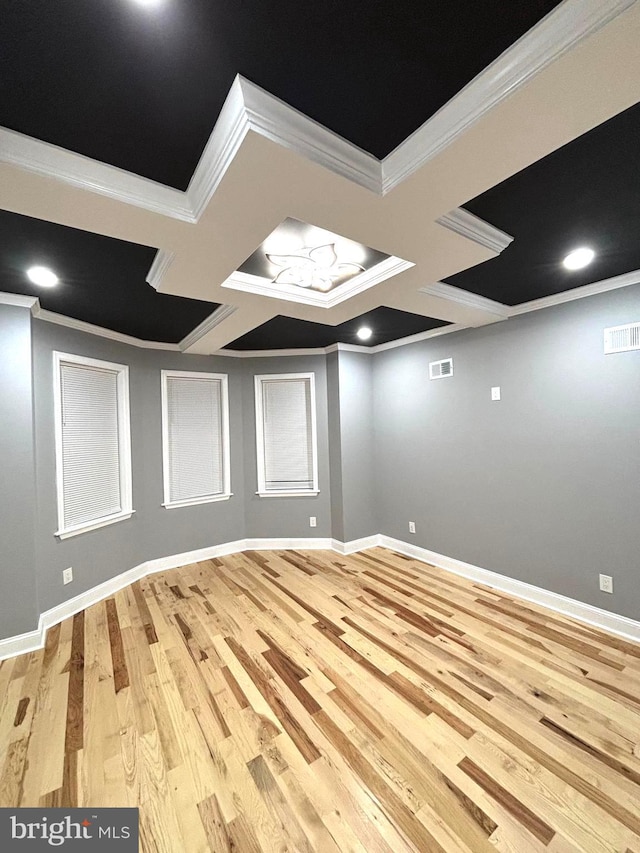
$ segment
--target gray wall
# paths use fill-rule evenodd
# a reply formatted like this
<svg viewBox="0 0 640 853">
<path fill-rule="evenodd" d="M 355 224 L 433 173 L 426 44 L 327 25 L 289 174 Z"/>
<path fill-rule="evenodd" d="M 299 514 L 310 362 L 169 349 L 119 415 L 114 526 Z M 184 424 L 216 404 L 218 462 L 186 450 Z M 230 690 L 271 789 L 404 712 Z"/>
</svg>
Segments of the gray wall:
<svg viewBox="0 0 640 853">
<path fill-rule="evenodd" d="M 1 482 L 0 495 L 0 638 L 24 633 L 36 629 L 39 615 L 34 552 L 35 509 L 34 456 L 32 409 L 32 378 L 30 312 L 25 308 L 0 305 L 0 478 Z"/>
<path fill-rule="evenodd" d="M 248 537 L 330 537 L 347 541 L 380 532 L 634 618 L 640 618 L 640 523 L 640 352 L 603 356 L 602 328 L 640 319 L 640 287 L 631 287 L 495 324 L 369 355 L 341 351 L 324 356 L 248 359 L 191 356 L 132 347 L 30 318 L 28 310 L 0 305 L 0 432 L 2 472 L 0 562 L 0 638 L 35 629 L 38 614 L 144 561 Z M 134 514 L 130 520 L 62 541 L 57 540 L 52 352 L 57 349 L 130 365 Z M 160 371 L 163 367 L 228 373 L 229 377 L 233 498 L 228 501 L 170 510 L 162 508 Z M 257 497 L 254 394 L 254 374 L 314 371 L 316 379 L 320 495 L 312 498 L 261 498 Z M 454 357 L 454 378 L 429 382 L 428 361 Z M 614 575 L 614 596 L 598 592 L 598 572 Z M 74 584 L 62 586 L 62 569 L 73 565 Z M 501 385 L 502 401 L 489 400 L 492 385 Z M 418 525 L 415 536 L 407 534 L 410 519 Z"/>
<path fill-rule="evenodd" d="M 326 360 L 324 355 L 313 356 L 253 358 L 240 360 L 245 369 L 243 383 L 245 486 L 245 512 L 247 537 L 253 538 L 274 537 L 331 537 L 331 488 L 329 466 L 328 414 Z M 254 375 L 266 374 L 301 373 L 313 372 L 315 377 L 318 453 L 319 495 L 312 497 L 276 497 L 262 498 L 257 495 L 257 477 L 255 419 Z M 314 529 L 310 528 L 309 519 L 312 515 L 316 517 L 318 526 Z"/>
<path fill-rule="evenodd" d="M 33 321 L 36 443 L 36 480 L 38 496 L 38 515 L 35 538 L 40 607 L 43 611 L 147 560 L 181 553 L 245 537 L 242 442 L 232 438 L 242 434 L 242 365 L 239 359 L 194 356 L 133 347 L 42 321 Z M 61 541 L 53 535 L 57 527 L 53 401 L 53 370 L 52 353 L 54 349 L 129 365 L 132 444 L 133 502 L 135 513 L 131 519 Z M 160 369 L 178 369 L 228 373 L 229 379 L 232 499 L 225 501 L 168 510 L 163 508 Z M 74 583 L 62 586 L 62 570 L 69 566 L 74 568 Z"/>
<path fill-rule="evenodd" d="M 628 287 L 474 330 L 468 330 L 380 353 L 374 359 L 375 451 L 380 532 L 636 619 L 640 614 L 640 352 L 603 355 L 603 328 L 640 320 L 640 287 Z M 429 382 L 427 362 L 451 356 L 454 360 L 454 377 Z M 614 575 L 614 595 L 598 592 L 599 572 Z M 502 401 L 490 401 L 490 387 L 501 385 Z M 417 535 L 408 535 L 408 520 L 416 521 Z"/>
<path fill-rule="evenodd" d="M 332 537 L 340 541 L 345 541 L 343 496 L 342 485 L 342 451 L 340 407 L 339 351 L 328 353 L 326 360 L 327 381 L 328 415 L 329 449 L 329 467 L 331 490 L 331 523 Z"/>
<path fill-rule="evenodd" d="M 377 519 L 374 444 L 375 424 L 373 414 L 373 359 L 367 354 L 339 351 L 339 402 L 341 490 L 343 521 L 342 540 L 349 541 L 374 534 L 379 532 Z"/>
</svg>

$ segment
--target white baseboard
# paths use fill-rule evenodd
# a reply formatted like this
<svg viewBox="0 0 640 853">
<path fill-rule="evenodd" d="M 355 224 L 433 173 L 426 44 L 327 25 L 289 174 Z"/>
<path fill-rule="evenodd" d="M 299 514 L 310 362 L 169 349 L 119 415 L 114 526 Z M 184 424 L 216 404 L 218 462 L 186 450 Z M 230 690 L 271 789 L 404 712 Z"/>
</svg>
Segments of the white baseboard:
<svg viewBox="0 0 640 853">
<path fill-rule="evenodd" d="M 342 555 L 348 555 L 359 551 L 378 546 L 380 543 L 380 534 L 374 535 L 350 541 L 345 543 L 335 539 L 331 539 L 331 549 Z"/>
<path fill-rule="evenodd" d="M 531 602 L 604 631 L 611 633 L 633 642 L 640 643 L 640 622 L 518 580 L 476 566 L 382 534 L 378 538 L 377 544 L 471 580 L 494 588 L 499 591 Z"/>
<path fill-rule="evenodd" d="M 38 629 L 18 635 L 13 636 L 0 641 L 0 660 L 2 660 L 33 651 L 42 648 L 44 644 L 44 632 L 40 625 Z"/>
<path fill-rule="evenodd" d="M 247 546 L 241 550 L 295 550 L 299 549 L 312 550 L 332 550 L 332 542 L 334 541 L 329 538 L 284 538 L 280 539 L 267 538 L 263 539 L 246 539 Z"/>
<path fill-rule="evenodd" d="M 0 640 L 0 660 L 43 648 L 48 629 L 84 609 L 111 596 L 119 590 L 148 575 L 189 564 L 250 550 L 332 550 L 344 556 L 373 547 L 382 546 L 418 560 L 492 587 L 500 591 L 545 607 L 551 610 L 626 639 L 640 643 L 640 622 L 601 609 L 549 591 L 382 534 L 377 534 L 348 542 L 327 538 L 248 538 L 147 561 L 41 614 L 37 630 Z"/>
</svg>

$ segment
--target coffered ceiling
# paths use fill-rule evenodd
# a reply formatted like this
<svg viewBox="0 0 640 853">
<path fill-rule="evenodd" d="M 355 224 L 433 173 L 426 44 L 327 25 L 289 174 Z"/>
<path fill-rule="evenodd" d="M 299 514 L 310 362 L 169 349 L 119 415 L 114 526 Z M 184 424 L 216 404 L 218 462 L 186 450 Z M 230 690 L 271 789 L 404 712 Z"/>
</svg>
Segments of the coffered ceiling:
<svg viewBox="0 0 640 853">
<path fill-rule="evenodd" d="M 634 0 L 566 0 L 562 3 L 446 2 L 378 8 L 355 0 L 303 9 L 295 4 L 159 1 L 154 5 L 120 0 L 101 6 L 38 2 L 3 12 L 0 125 L 0 291 L 38 296 L 44 310 L 121 334 L 206 353 L 225 348 L 296 348 L 350 342 L 362 322 L 373 328 L 371 343 L 506 320 L 533 301 L 582 296 L 584 286 L 615 277 L 629 284 L 640 264 L 637 246 L 640 107 L 640 7 Z M 568 273 L 561 258 L 578 245 L 590 245 L 597 255 L 591 267 Z M 41 291 L 24 276 L 32 264 L 50 265 L 61 281 L 57 287 Z M 269 239 L 290 223 L 299 223 L 296 243 L 270 254 Z M 312 226 L 329 237 L 313 245 L 299 230 Z M 299 260 L 275 261 L 268 254 Z"/>
</svg>

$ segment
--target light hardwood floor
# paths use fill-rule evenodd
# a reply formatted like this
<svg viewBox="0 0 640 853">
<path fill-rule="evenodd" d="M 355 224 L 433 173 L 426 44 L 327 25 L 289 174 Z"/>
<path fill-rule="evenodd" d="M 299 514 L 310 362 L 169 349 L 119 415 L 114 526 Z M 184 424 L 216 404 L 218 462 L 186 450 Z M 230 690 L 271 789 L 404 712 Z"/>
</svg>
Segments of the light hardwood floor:
<svg viewBox="0 0 640 853">
<path fill-rule="evenodd" d="M 171 853 L 283 851 L 375 851 L 557 853 L 576 851 L 640 853 L 640 647 L 379 548 L 345 558 L 328 551 L 252 552 L 153 575 L 49 630 L 46 649 L 3 662 L 0 669 L 0 806 L 140 806 L 141 849 Z"/>
</svg>

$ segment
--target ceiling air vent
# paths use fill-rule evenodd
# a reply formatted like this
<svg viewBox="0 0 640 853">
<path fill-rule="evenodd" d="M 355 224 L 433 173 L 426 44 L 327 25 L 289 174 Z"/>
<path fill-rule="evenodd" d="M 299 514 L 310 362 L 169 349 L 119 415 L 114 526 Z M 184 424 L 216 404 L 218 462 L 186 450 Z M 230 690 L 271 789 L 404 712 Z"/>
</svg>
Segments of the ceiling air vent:
<svg viewBox="0 0 640 853">
<path fill-rule="evenodd" d="M 607 354 L 631 351 L 636 350 L 640 350 L 640 323 L 633 323 L 604 329 L 604 353 Z"/>
<path fill-rule="evenodd" d="M 452 358 L 446 359 L 429 363 L 429 379 L 435 379 L 444 378 L 453 376 L 453 362 Z"/>
</svg>

